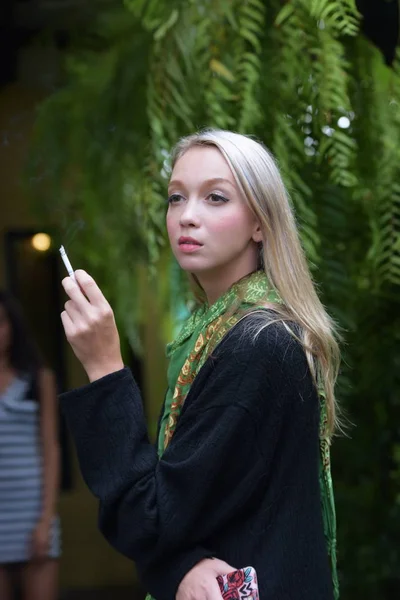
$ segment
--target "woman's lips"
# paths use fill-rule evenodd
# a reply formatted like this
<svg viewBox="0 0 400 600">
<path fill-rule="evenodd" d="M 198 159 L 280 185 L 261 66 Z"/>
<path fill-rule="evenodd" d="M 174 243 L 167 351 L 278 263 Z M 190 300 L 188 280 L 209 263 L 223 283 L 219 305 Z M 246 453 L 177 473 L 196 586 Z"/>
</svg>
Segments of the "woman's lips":
<svg viewBox="0 0 400 600">
<path fill-rule="evenodd" d="M 179 243 L 178 247 L 182 252 L 187 253 L 191 253 L 201 249 L 202 245 L 196 243 L 182 242 L 184 243 Z"/>
<path fill-rule="evenodd" d="M 178 241 L 178 245 L 180 250 L 185 253 L 190 253 L 194 252 L 198 250 L 202 247 L 202 244 L 195 239 L 190 236 L 181 236 Z"/>
</svg>

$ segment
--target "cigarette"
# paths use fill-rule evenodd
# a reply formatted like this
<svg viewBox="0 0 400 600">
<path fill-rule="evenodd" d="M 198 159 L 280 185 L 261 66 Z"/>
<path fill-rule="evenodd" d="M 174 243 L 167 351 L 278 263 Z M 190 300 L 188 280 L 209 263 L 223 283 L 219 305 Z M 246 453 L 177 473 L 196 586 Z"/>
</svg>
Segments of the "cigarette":
<svg viewBox="0 0 400 600">
<path fill-rule="evenodd" d="M 61 246 L 59 250 L 61 255 L 61 257 L 67 270 L 70 277 L 76 282 L 75 274 L 74 273 L 73 269 L 66 252 L 64 248 L 64 246 Z"/>
</svg>

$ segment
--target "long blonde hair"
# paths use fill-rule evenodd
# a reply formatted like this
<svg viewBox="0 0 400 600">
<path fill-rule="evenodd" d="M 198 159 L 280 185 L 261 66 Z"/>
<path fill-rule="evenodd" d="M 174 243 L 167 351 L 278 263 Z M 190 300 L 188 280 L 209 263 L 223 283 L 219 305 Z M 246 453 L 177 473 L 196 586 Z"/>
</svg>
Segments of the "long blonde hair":
<svg viewBox="0 0 400 600">
<path fill-rule="evenodd" d="M 175 146 L 172 156 L 172 168 L 181 156 L 194 146 L 207 146 L 217 148 L 225 158 L 231 169 L 239 189 L 248 205 L 260 224 L 263 234 L 263 241 L 260 245 L 260 264 L 264 269 L 269 280 L 279 293 L 283 303 L 274 305 L 274 309 L 282 322 L 291 321 L 298 323 L 301 331 L 299 338 L 304 348 L 310 370 L 316 386 L 324 392 L 327 404 L 328 424 L 328 434 L 332 435 L 338 422 L 338 409 L 334 389 L 339 367 L 340 355 L 335 324 L 324 308 L 317 294 L 299 237 L 295 219 L 283 181 L 274 159 L 264 145 L 247 136 L 223 130 L 208 129 L 183 138 Z M 194 294 L 200 300 L 205 300 L 204 292 L 193 274 L 190 278 Z M 257 327 L 255 335 L 272 322 L 266 315 Z"/>
</svg>

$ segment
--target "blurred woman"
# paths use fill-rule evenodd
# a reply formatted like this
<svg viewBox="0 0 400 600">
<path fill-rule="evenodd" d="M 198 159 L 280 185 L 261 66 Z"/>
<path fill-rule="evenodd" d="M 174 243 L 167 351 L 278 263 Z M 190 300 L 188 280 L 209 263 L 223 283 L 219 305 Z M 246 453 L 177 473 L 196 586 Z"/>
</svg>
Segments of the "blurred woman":
<svg viewBox="0 0 400 600">
<path fill-rule="evenodd" d="M 0 596 L 1 600 L 13 600 L 12 575 L 17 574 L 23 591 L 23 600 L 55 600 L 57 593 L 59 546 L 59 525 L 56 509 L 59 481 L 59 449 L 57 437 L 57 421 L 56 386 L 52 372 L 45 368 L 35 345 L 27 329 L 20 307 L 8 293 L 0 291 Z"/>
</svg>

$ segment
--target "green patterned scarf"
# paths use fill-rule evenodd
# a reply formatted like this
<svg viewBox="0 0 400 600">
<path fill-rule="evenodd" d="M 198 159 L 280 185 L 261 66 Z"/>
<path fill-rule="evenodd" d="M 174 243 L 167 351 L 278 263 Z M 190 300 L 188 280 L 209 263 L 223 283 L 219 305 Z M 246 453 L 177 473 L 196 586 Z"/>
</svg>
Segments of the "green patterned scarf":
<svg viewBox="0 0 400 600">
<path fill-rule="evenodd" d="M 279 295 L 272 287 L 263 271 L 256 271 L 238 281 L 211 306 L 206 303 L 196 310 L 186 322 L 175 341 L 167 345 L 167 355 L 170 359 L 168 371 L 168 387 L 158 440 L 158 453 L 160 458 L 172 439 L 181 410 L 194 379 L 211 353 L 227 332 L 249 312 L 264 308 L 266 303 L 282 303 Z M 331 563 L 335 600 L 339 597 L 339 592 L 336 567 L 336 522 L 330 464 L 329 437 L 327 427 L 327 418 L 325 398 L 321 391 L 320 444 L 320 465 L 319 474 L 325 535 Z M 149 594 L 145 600 L 155 600 Z"/>
</svg>

